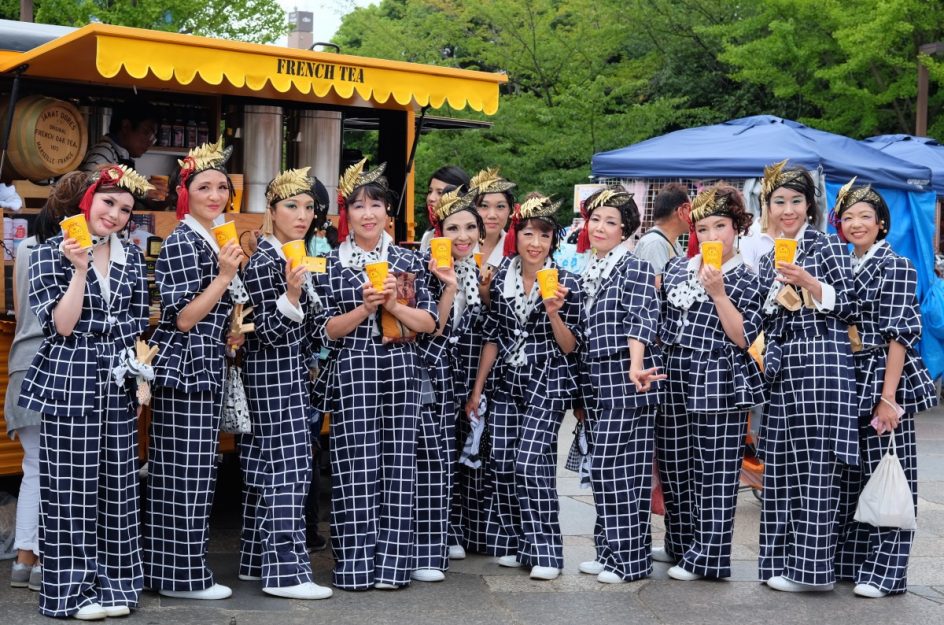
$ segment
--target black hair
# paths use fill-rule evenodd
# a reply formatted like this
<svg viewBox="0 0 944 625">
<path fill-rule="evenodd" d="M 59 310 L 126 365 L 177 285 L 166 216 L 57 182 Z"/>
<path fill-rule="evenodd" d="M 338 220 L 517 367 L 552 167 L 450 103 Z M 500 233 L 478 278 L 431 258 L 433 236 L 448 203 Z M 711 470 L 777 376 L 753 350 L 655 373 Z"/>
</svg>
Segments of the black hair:
<svg viewBox="0 0 944 625">
<path fill-rule="evenodd" d="M 349 196 L 344 199 L 348 208 L 357 198 L 363 194 L 367 199 L 384 201 L 386 205 L 386 211 L 388 216 L 394 216 L 397 206 L 397 194 L 386 186 L 386 179 L 382 177 L 373 182 L 357 186 Z"/>
<path fill-rule="evenodd" d="M 605 203 L 603 206 L 609 206 L 618 210 L 622 224 L 622 233 L 624 241 L 634 234 L 639 227 L 641 223 L 638 207 L 632 197 L 629 197 L 627 201 L 618 206 L 611 206 Z M 585 201 L 585 206 L 592 203 L 600 193 L 605 192 L 605 189 L 592 194 Z M 592 210 L 587 213 L 587 220 L 596 210 L 602 206 L 597 206 Z"/>
<path fill-rule="evenodd" d="M 145 121 L 153 121 L 156 123 L 160 117 L 156 108 L 148 101 L 141 97 L 133 97 L 127 99 L 113 107 L 112 114 L 109 125 L 109 133 L 114 136 L 119 132 L 123 121 L 128 121 L 132 129 L 136 129 Z"/>
<path fill-rule="evenodd" d="M 680 183 L 675 182 L 664 185 L 653 201 L 652 217 L 655 222 L 661 221 L 669 217 L 682 205 L 690 201 L 688 190 L 685 186 Z"/>
<path fill-rule="evenodd" d="M 470 176 L 460 167 L 452 165 L 447 165 L 438 169 L 430 176 L 428 185 L 433 179 L 437 179 L 443 182 L 456 187 L 463 187 L 468 188 L 470 181 Z"/>
<path fill-rule="evenodd" d="M 880 226 L 876 240 L 880 240 L 885 239 L 891 228 L 891 220 L 890 211 L 885 200 L 874 188 L 870 188 L 870 192 L 856 202 L 864 202 L 871 206 L 875 211 L 877 220 Z M 849 203 L 845 203 L 838 215 L 839 219 L 853 204 Z M 857 186 L 850 188 L 849 194 L 865 189 L 865 186 Z"/>
<path fill-rule="evenodd" d="M 459 213 L 465 211 L 470 213 L 474 216 L 476 225 L 479 233 L 479 239 L 481 240 L 485 233 L 484 222 L 481 216 L 473 205 L 469 205 L 444 218 L 440 224 L 440 232 L 444 232 L 446 220 Z M 455 186 L 451 189 L 454 190 Z"/>
<path fill-rule="evenodd" d="M 477 208 L 485 195 L 496 193 L 502 194 L 505 198 L 509 206 L 509 221 L 511 216 L 514 211 L 515 197 L 511 190 L 505 190 L 507 191 L 493 192 L 487 192 L 479 193 L 474 197 L 473 206 Z"/>
<path fill-rule="evenodd" d="M 723 183 L 714 185 L 716 201 L 724 200 L 726 210 L 724 213 L 716 216 L 723 216 L 731 219 L 735 230 L 738 235 L 743 235 L 747 234 L 753 221 L 753 215 L 747 212 L 741 193 L 734 187 Z"/>
<path fill-rule="evenodd" d="M 60 221 L 65 218 L 80 213 L 78 206 L 91 181 L 90 175 L 82 171 L 74 171 L 65 175 L 55 184 L 42 208 L 33 223 L 33 233 L 39 243 L 42 243 L 61 232 Z"/>
<path fill-rule="evenodd" d="M 818 191 L 811 175 L 805 168 L 797 167 L 793 167 L 783 171 L 781 175 L 789 178 L 786 182 L 772 190 L 771 195 L 779 188 L 786 188 L 802 194 L 807 202 L 807 213 L 806 218 L 809 223 L 815 227 L 820 225 L 822 217 L 818 208 L 817 197 Z M 771 196 L 767 196 L 766 200 L 768 210 L 769 208 Z"/>
<path fill-rule="evenodd" d="M 533 224 L 540 232 L 547 232 L 549 229 L 552 233 L 552 240 L 549 255 L 551 258 L 559 246 L 561 237 L 561 229 L 556 220 L 550 217 L 533 217 L 523 220 L 518 223 L 516 227 L 516 235 L 533 223 Z M 515 242 L 515 249 L 517 254 L 517 239 Z"/>
<path fill-rule="evenodd" d="M 197 176 L 211 169 L 218 171 L 224 174 L 227 180 L 229 190 L 228 207 L 232 206 L 235 195 L 235 188 L 231 179 L 228 173 L 224 168 L 218 167 L 213 167 L 192 174 L 188 177 L 186 186 L 189 192 L 194 180 Z M 168 211 L 176 207 L 178 194 L 176 190 L 180 183 L 180 170 L 178 170 L 173 181 L 169 188 L 165 205 Z"/>
</svg>

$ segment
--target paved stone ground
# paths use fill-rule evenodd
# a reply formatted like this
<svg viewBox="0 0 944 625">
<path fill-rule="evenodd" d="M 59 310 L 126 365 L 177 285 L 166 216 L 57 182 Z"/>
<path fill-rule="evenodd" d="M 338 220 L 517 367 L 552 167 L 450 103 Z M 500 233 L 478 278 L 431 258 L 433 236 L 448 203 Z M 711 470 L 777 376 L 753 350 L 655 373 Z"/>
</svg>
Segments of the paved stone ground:
<svg viewBox="0 0 944 625">
<path fill-rule="evenodd" d="M 533 582 L 523 570 L 502 569 L 490 558 L 475 556 L 453 563 L 444 583 L 414 585 L 396 592 L 335 592 L 333 599 L 311 602 L 277 599 L 263 594 L 257 583 L 241 582 L 236 577 L 238 534 L 238 488 L 224 480 L 214 516 L 210 560 L 219 580 L 234 587 L 234 597 L 220 602 L 197 602 L 167 599 L 145 592 L 140 609 L 126 620 L 139 624 L 210 625 L 354 624 L 465 625 L 508 624 L 533 625 L 580 624 L 773 624 L 804 623 L 855 624 L 944 623 L 944 418 L 944 410 L 937 410 L 919 417 L 920 486 L 919 529 L 909 571 L 910 593 L 875 601 L 854 597 L 851 584 L 839 584 L 834 592 L 810 595 L 794 595 L 771 591 L 755 580 L 760 505 L 751 492 L 743 491 L 739 498 L 735 536 L 733 577 L 726 581 L 677 582 L 666 577 L 668 565 L 657 563 L 649 580 L 614 586 L 603 585 L 575 570 L 579 562 L 593 557 L 592 532 L 594 517 L 590 491 L 581 490 L 573 474 L 560 469 L 560 485 L 566 568 L 563 576 L 552 582 Z M 51 622 L 36 613 L 36 593 L 8 587 L 9 565 L 0 565 L 0 625 L 14 625 Z M 331 558 L 324 552 L 312 558 L 318 583 L 330 583 Z M 561 450 L 568 450 L 573 424 L 569 419 L 561 429 Z M 656 545 L 662 537 L 661 517 L 654 517 L 653 532 Z"/>
</svg>

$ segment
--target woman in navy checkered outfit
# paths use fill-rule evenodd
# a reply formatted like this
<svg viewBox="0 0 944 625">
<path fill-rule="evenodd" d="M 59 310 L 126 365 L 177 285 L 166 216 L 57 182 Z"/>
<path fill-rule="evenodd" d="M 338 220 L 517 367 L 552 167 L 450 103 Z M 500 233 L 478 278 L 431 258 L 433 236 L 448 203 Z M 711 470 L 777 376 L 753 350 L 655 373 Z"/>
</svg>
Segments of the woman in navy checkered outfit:
<svg viewBox="0 0 944 625">
<path fill-rule="evenodd" d="M 240 579 L 262 579 L 263 593 L 295 599 L 320 599 L 332 596 L 331 589 L 314 584 L 305 541 L 304 508 L 311 478 L 311 443 L 308 424 L 309 374 L 302 352 L 320 304 L 307 268 L 302 264 L 290 266 L 281 246 L 295 240 L 307 241 L 314 235 L 316 214 L 323 216 L 328 207 L 316 205 L 315 183 L 306 168 L 281 172 L 266 187 L 267 208 L 262 227 L 263 236 L 245 268 L 245 281 L 255 330 L 247 335 L 243 368 L 252 432 L 238 436 L 239 459 L 243 470 L 243 526 L 240 545 Z"/>
<path fill-rule="evenodd" d="M 117 165 L 107 167 L 92 176 L 78 171 L 59 181 L 60 190 L 79 182 L 86 187 L 79 206 L 94 240 L 90 250 L 70 235 L 51 236 L 33 250 L 30 259 L 29 303 L 46 335 L 22 384 L 19 406 L 42 413 L 40 436 L 40 549 L 44 563 L 39 611 L 46 616 L 92 620 L 125 615 L 138 606 L 143 581 L 139 532 L 139 496 L 137 476 L 137 416 L 140 409 L 136 393 L 136 375 L 127 375 L 131 361 L 137 364 L 135 342 L 147 327 L 148 297 L 144 260 L 138 247 L 116 236 L 128 224 L 136 197 L 140 199 L 151 186 L 134 171 Z M 38 219 L 46 236 L 58 229 L 56 216 L 64 211 L 53 208 L 59 192 L 55 191 Z"/>
<path fill-rule="evenodd" d="M 581 356 L 580 378 L 590 446 L 590 476 L 597 515 L 594 536 L 596 559 L 579 564 L 580 572 L 595 575 L 601 583 L 618 583 L 646 578 L 652 571 L 649 528 L 655 405 L 658 401 L 660 377 L 651 350 L 659 324 L 659 304 L 650 263 L 638 259 L 622 244 L 640 226 L 639 212 L 631 194 L 618 185 L 601 190 L 587 198 L 583 206 L 585 225 L 578 238 L 577 252 L 592 251 L 582 275 L 584 347 Z"/>
<path fill-rule="evenodd" d="M 232 201 L 232 185 L 224 168 L 231 148 L 222 149 L 222 142 L 196 147 L 182 163 L 176 213 L 182 221 L 163 244 L 156 264 L 155 281 L 161 297 L 161 317 L 151 342 L 160 348 L 155 364 L 156 379 L 148 453 L 147 509 L 145 531 L 145 575 L 147 586 L 165 596 L 209 600 L 230 597 L 231 589 L 215 582 L 206 562 L 209 515 L 214 494 L 224 372 L 224 351 L 227 341 L 233 348 L 242 343 L 243 336 L 229 333 L 233 297 L 246 298 L 236 271 L 245 257 L 237 242 L 229 241 L 220 249 L 210 229 Z"/>
<path fill-rule="evenodd" d="M 772 589 L 791 592 L 832 590 L 841 474 L 844 465 L 858 465 L 858 446 L 855 403 L 855 383 L 848 325 L 855 321 L 856 309 L 851 260 L 842 243 L 834 235 L 825 235 L 814 228 L 821 218 L 816 206 L 816 188 L 809 173 L 801 168 L 786 168 L 784 162 L 765 169 L 761 198 L 772 219 L 781 225 L 782 238 L 796 241 L 795 261 L 773 263 L 777 247 L 762 258 L 758 272 L 764 296 L 765 334 L 764 375 L 770 386 L 770 397 L 759 450 L 765 463 L 759 563 L 760 578 Z"/>
<path fill-rule="evenodd" d="M 555 296 L 543 300 L 536 275 L 540 269 L 557 269 L 551 256 L 558 242 L 559 228 L 554 216 L 560 203 L 534 193 L 515 211 L 506 241 L 505 254 L 513 257 L 504 263 L 490 284 L 490 309 L 483 324 L 484 342 L 479 370 L 465 410 L 468 415 L 477 411 L 487 378 L 496 367 L 495 389 L 487 415 L 492 435 L 491 461 L 493 469 L 494 489 L 488 513 L 488 553 L 499 557 L 499 565 L 509 567 L 530 566 L 532 579 L 555 580 L 563 566 L 562 541 L 556 485 L 557 435 L 563 416 L 577 390 L 576 360 L 582 297 L 580 285 L 571 273 L 558 269 L 559 286 Z"/>
<path fill-rule="evenodd" d="M 837 579 L 855 581 L 855 595 L 874 598 L 907 591 L 907 568 L 915 531 L 896 528 L 879 528 L 853 520 L 855 509 L 862 490 L 886 452 L 889 441 L 885 434 L 895 437 L 896 454 L 905 472 L 917 508 L 917 472 L 915 415 L 938 404 L 933 384 L 916 347 L 922 326 L 916 293 L 916 272 L 910 261 L 894 252 L 885 239 L 892 225 L 889 210 L 883 198 L 867 185 L 842 189 L 831 217 L 842 238 L 853 245 L 853 266 L 855 290 L 859 301 L 859 311 L 855 327 L 860 341 L 853 347 L 857 384 L 858 430 L 861 459 L 860 467 L 846 466 L 842 476 L 839 539 L 836 558 Z"/>
<path fill-rule="evenodd" d="M 414 520 L 413 513 L 420 403 L 420 363 L 414 342 L 385 342 L 380 327 L 382 309 L 412 332 L 429 333 L 436 331 L 436 306 L 427 289 L 425 271 L 418 256 L 396 245 L 384 230 L 391 205 L 391 194 L 382 173 L 383 166 L 364 173 L 364 160 L 348 169 L 339 184 L 339 236 L 343 243 L 327 257 L 327 272 L 318 276 L 317 292 L 324 306 L 319 326 L 323 341 L 337 346 L 336 361 L 328 391 L 332 415 L 330 448 L 333 480 L 331 523 L 333 548 L 336 560 L 332 583 L 345 590 L 394 589 L 408 585 L 413 563 Z M 397 273 L 414 273 L 416 308 L 397 303 Z M 390 269 L 380 291 L 372 287 L 364 267 L 385 261 Z"/>
<path fill-rule="evenodd" d="M 725 578 L 731 576 L 731 544 L 748 408 L 763 402 L 763 383 L 758 365 L 747 351 L 761 330 L 763 297 L 756 274 L 744 264 L 736 248 L 736 238 L 748 232 L 751 222 L 738 189 L 720 184 L 703 191 L 692 201 L 689 258 L 675 258 L 667 265 L 662 284 L 664 313 L 661 330 L 668 381 L 657 427 L 656 447 L 665 500 L 665 548 L 654 553 L 674 563 L 667 575 L 684 582 L 702 578 Z"/>
<path fill-rule="evenodd" d="M 436 239 L 430 239 L 437 247 L 442 239 L 448 239 L 450 247 L 449 264 L 441 268 L 429 249 L 423 257 L 429 272 L 429 289 L 437 304 L 439 320 L 435 333 L 421 336 L 418 346 L 431 388 L 421 409 L 421 429 L 417 456 L 417 475 L 415 568 L 411 575 L 417 581 L 441 581 L 448 566 L 449 520 L 457 455 L 456 420 L 468 394 L 470 379 L 460 342 L 468 342 L 471 335 L 480 340 L 478 328 L 482 309 L 479 290 L 480 277 L 473 253 L 483 230 L 482 220 L 474 208 L 471 195 L 462 195 L 463 189 L 449 186 L 433 206 Z"/>
</svg>

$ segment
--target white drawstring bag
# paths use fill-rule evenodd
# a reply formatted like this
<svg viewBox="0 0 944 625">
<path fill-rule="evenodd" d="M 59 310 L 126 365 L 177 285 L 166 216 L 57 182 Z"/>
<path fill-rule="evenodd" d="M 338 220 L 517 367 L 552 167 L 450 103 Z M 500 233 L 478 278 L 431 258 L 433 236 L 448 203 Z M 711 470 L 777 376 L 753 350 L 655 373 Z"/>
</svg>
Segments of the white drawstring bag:
<svg viewBox="0 0 944 625">
<path fill-rule="evenodd" d="M 861 492 L 854 517 L 856 521 L 867 523 L 876 527 L 895 527 L 903 529 L 916 529 L 916 521 L 913 496 L 903 469 L 897 456 L 894 432 L 891 432 L 887 450 L 873 474 Z"/>
</svg>

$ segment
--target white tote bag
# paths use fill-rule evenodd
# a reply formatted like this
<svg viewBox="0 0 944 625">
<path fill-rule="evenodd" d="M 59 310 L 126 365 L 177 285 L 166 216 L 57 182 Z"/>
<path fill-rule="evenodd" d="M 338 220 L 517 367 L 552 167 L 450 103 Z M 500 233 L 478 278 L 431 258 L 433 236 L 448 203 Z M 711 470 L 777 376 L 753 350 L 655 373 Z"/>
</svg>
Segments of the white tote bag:
<svg viewBox="0 0 944 625">
<path fill-rule="evenodd" d="M 916 529 L 916 521 L 913 496 L 902 467 L 896 453 L 894 432 L 891 432 L 889 444 L 886 453 L 860 494 L 854 520 L 878 527 L 895 527 L 903 529 Z"/>
</svg>

